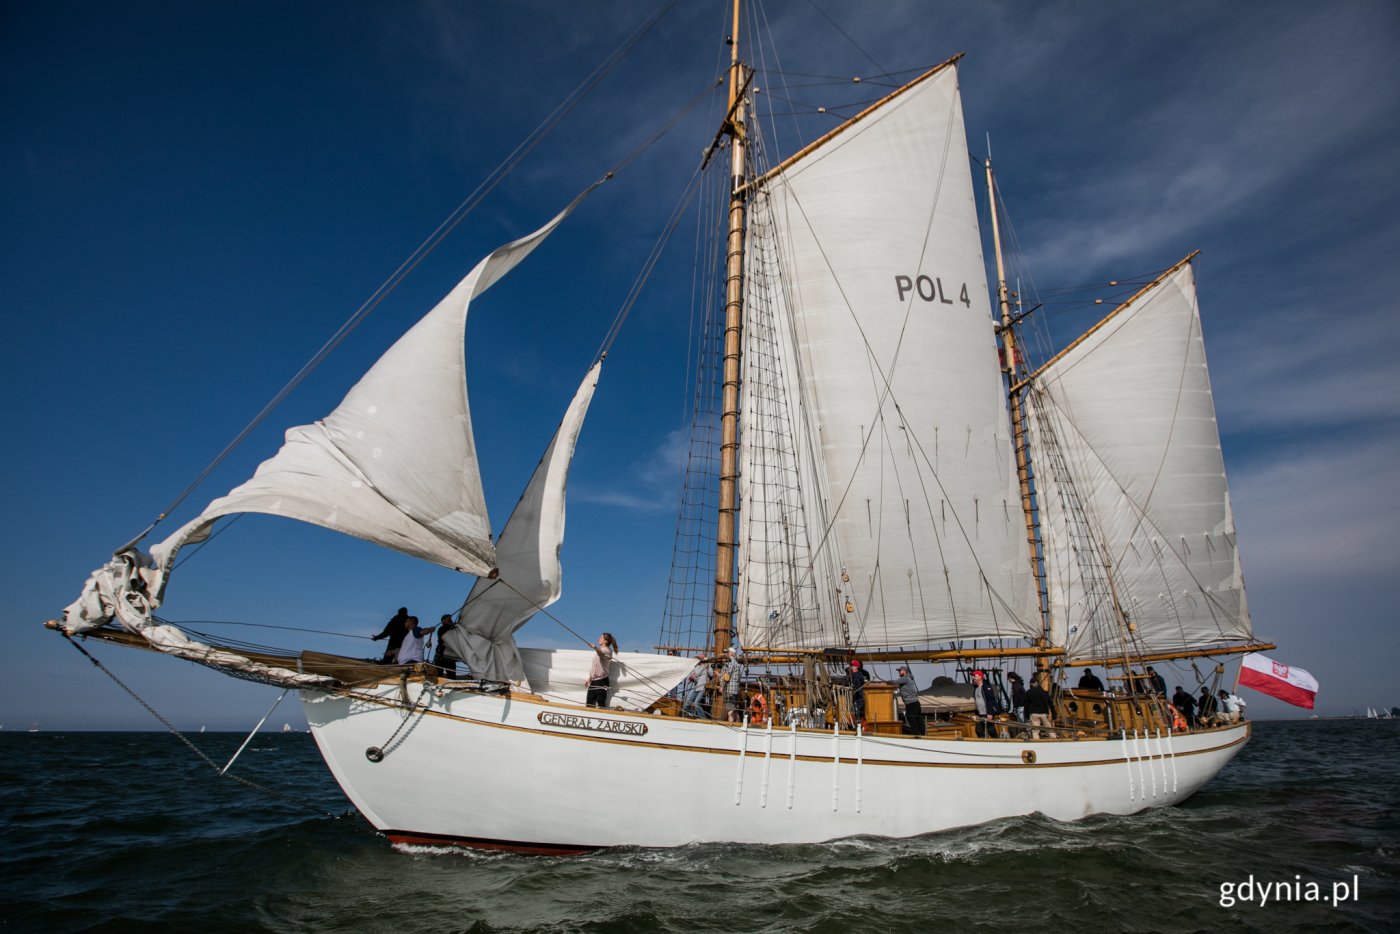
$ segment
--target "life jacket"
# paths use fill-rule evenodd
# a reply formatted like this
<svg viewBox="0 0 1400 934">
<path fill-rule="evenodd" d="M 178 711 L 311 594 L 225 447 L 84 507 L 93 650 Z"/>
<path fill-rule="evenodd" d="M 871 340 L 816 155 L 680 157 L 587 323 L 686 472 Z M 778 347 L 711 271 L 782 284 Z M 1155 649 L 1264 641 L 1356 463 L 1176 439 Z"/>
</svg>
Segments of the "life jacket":
<svg viewBox="0 0 1400 934">
<path fill-rule="evenodd" d="M 1172 703 L 1167 703 L 1167 709 L 1171 716 L 1173 729 L 1178 730 L 1186 730 L 1188 726 L 1187 721 L 1177 708 Z"/>
<path fill-rule="evenodd" d="M 749 705 L 750 711 L 750 722 L 757 725 L 766 723 L 768 714 L 767 702 L 762 694 L 756 694 L 751 697 Z"/>
</svg>

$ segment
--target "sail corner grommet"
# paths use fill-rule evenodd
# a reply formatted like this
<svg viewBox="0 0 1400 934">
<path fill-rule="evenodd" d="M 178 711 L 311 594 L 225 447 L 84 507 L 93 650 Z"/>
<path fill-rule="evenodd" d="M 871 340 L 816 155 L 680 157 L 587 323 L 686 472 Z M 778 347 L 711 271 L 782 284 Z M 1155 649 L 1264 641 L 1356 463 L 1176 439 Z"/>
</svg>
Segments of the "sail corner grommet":
<svg viewBox="0 0 1400 934">
<path fill-rule="evenodd" d="M 384 752 L 380 747 L 372 746 L 365 749 L 365 756 L 370 762 L 377 763 L 381 762 L 384 758 Z"/>
</svg>

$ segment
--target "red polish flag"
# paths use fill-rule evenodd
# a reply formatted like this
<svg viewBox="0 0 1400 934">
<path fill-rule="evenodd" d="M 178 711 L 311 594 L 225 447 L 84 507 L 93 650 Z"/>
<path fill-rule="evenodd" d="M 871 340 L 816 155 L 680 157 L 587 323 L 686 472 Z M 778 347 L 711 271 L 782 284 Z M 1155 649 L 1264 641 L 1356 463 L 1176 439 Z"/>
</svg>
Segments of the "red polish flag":
<svg viewBox="0 0 1400 934">
<path fill-rule="evenodd" d="M 1312 709 L 1319 684 L 1314 677 L 1303 669 L 1282 664 L 1257 653 L 1244 656 L 1240 673 L 1239 685 L 1247 686 L 1296 706 Z"/>
</svg>

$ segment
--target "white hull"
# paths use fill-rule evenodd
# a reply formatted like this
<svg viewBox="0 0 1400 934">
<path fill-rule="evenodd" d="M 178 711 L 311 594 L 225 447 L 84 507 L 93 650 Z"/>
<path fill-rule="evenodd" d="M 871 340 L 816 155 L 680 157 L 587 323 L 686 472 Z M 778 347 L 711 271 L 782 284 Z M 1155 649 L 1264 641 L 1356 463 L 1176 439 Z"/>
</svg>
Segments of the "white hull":
<svg viewBox="0 0 1400 934">
<path fill-rule="evenodd" d="M 312 732 L 337 782 L 372 825 L 396 842 L 454 843 L 537 852 L 566 853 L 619 845 L 667 847 L 697 842 L 805 843 L 859 835 L 907 837 L 1036 812 L 1064 821 L 1099 813 L 1127 814 L 1183 801 L 1217 773 L 1249 739 L 1250 724 L 1143 740 L 941 740 L 740 726 L 546 703 L 532 697 L 452 692 L 413 713 L 407 723 L 397 684 L 349 697 L 305 691 L 301 694 Z M 384 759 L 374 763 L 365 755 L 369 747 L 383 747 Z"/>
</svg>

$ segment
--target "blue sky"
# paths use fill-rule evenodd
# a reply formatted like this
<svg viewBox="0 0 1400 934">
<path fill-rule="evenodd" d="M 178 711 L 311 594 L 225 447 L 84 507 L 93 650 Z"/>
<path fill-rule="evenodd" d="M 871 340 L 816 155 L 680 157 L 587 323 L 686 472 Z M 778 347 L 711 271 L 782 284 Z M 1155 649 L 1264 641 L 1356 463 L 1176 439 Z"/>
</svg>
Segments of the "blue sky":
<svg viewBox="0 0 1400 934">
<path fill-rule="evenodd" d="M 0 12 L 0 211 L 11 430 L 3 461 L 8 648 L 0 662 L 0 723 L 7 728 L 148 728 L 155 722 L 42 624 L 72 599 L 89 571 L 157 516 L 435 226 L 655 7 L 641 2 L 8 4 Z M 1196 248 L 1203 319 L 1255 630 L 1322 681 L 1321 714 L 1400 702 L 1394 676 L 1400 568 L 1394 549 L 1400 397 L 1392 375 L 1397 323 L 1400 8 L 1389 2 L 956 3 L 771 0 L 762 9 L 786 70 L 808 74 L 870 76 L 934 64 L 958 52 L 971 151 L 992 145 L 1028 291 L 1123 278 L 1166 267 Z M 568 224 L 473 311 L 467 350 L 477 436 L 495 522 L 504 519 L 716 125 L 706 104 L 589 200 Z M 691 246 L 678 235 L 608 361 L 571 477 L 562 620 L 587 637 L 611 628 L 629 650 L 650 647 L 659 630 L 690 385 L 684 369 L 690 309 Z M 380 351 L 490 249 L 539 225 L 713 79 L 723 50 L 725 3 L 681 3 L 163 528 L 170 529 L 243 478 L 278 445 L 283 428 L 323 416 Z M 472 581 L 324 531 L 251 516 L 179 569 L 163 614 L 174 620 L 237 620 L 353 634 L 306 638 L 307 645 L 354 655 L 401 603 L 428 619 L 456 608 Z M 176 661 L 96 646 L 101 659 L 183 728 L 251 727 L 276 694 Z M 523 641 L 571 646 L 571 635 L 537 619 Z M 220 634 L 291 645 L 293 634 L 209 626 Z M 813 85 L 793 97 L 839 110 L 836 91 Z M 1063 338 L 1090 320 L 1067 312 L 1048 319 Z M 1252 711 L 1280 715 L 1293 710 L 1252 695 Z M 837 122 L 831 113 L 803 123 L 808 135 Z M 301 719 L 291 702 L 273 720 Z"/>
</svg>

